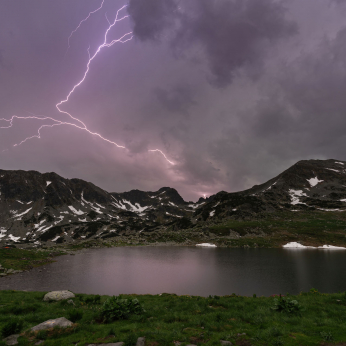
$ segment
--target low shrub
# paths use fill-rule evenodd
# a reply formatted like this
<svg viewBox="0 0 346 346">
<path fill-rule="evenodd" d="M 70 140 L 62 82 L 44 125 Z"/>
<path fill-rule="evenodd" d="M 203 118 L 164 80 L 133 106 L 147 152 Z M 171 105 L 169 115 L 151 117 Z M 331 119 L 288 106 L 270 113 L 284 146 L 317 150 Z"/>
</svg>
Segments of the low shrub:
<svg viewBox="0 0 346 346">
<path fill-rule="evenodd" d="M 284 297 L 280 295 L 280 297 L 274 299 L 274 305 L 272 309 L 280 312 L 293 313 L 299 313 L 304 310 L 297 300 L 292 300 L 288 297 Z"/>
<path fill-rule="evenodd" d="M 79 310 L 73 310 L 71 311 L 70 311 L 68 315 L 68 319 L 74 323 L 82 319 L 83 315 L 83 312 Z"/>
<path fill-rule="evenodd" d="M 114 296 L 107 299 L 104 303 L 101 309 L 101 317 L 104 322 L 111 322 L 117 320 L 124 319 L 128 319 L 131 314 L 140 315 L 146 311 L 142 307 L 137 299 L 122 299 L 118 296 L 116 297 Z"/>
<path fill-rule="evenodd" d="M 4 325 L 1 331 L 1 335 L 5 338 L 9 336 L 14 334 L 18 334 L 21 330 L 23 326 L 23 321 L 21 320 L 11 320 Z"/>
<path fill-rule="evenodd" d="M 328 341 L 333 341 L 333 336 L 331 332 L 327 332 L 323 331 L 321 332 L 320 333 L 320 334 L 323 340 Z"/>
</svg>

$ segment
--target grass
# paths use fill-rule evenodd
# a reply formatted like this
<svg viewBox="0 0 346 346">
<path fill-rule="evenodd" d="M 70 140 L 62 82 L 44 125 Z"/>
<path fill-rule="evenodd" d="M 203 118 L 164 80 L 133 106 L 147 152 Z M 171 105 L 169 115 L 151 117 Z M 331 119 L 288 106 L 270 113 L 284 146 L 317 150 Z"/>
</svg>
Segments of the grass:
<svg viewBox="0 0 346 346">
<path fill-rule="evenodd" d="M 245 297 L 233 295 L 221 297 L 178 296 L 173 294 L 151 295 L 124 295 L 120 298 L 137 298 L 145 311 L 142 315 L 131 315 L 128 320 L 120 320 L 110 323 L 102 323 L 99 316 L 102 304 L 108 297 L 103 295 L 99 301 L 91 295 L 76 294 L 75 307 L 65 302 L 43 302 L 44 292 L 0 291 L 0 330 L 10 323 L 22 321 L 22 336 L 19 340 L 19 345 L 32 345 L 39 340 L 44 340 L 44 346 L 53 345 L 67 346 L 72 344 L 85 345 L 93 342 L 98 344 L 124 341 L 126 346 L 135 345 L 137 337 L 146 336 L 146 346 L 174 345 L 173 341 L 178 341 L 185 345 L 192 343 L 198 345 L 220 345 L 220 340 L 229 340 L 235 345 L 325 345 L 346 342 L 346 293 L 322 294 L 312 289 L 310 292 L 288 297 L 298 301 L 302 308 L 299 312 L 291 313 L 284 311 L 280 312 L 274 309 L 276 297 Z M 53 329 L 36 334 L 25 332 L 29 328 L 47 320 L 59 317 L 72 317 L 75 323 L 72 327 L 65 329 Z"/>
<path fill-rule="evenodd" d="M 247 238 L 231 240 L 232 246 L 241 246 L 247 243 L 250 245 L 255 242 L 260 242 L 263 246 L 270 247 L 277 247 L 288 241 L 300 241 L 307 245 L 319 245 L 328 244 L 333 245 L 346 246 L 346 217 L 345 213 L 335 212 L 304 212 L 283 212 L 279 214 L 268 214 L 264 217 L 256 220 L 231 220 L 210 226 L 210 231 L 219 237 L 228 235 L 231 230 L 238 233 L 242 237 L 246 236 Z M 255 235 L 262 232 L 265 233 L 265 237 Z"/>
<path fill-rule="evenodd" d="M 14 248 L 0 248 L 0 264 L 5 268 L 11 268 L 17 270 L 26 270 L 43 265 L 48 263 L 53 262 L 52 256 L 56 256 L 62 254 L 59 252 L 54 252 L 38 250 L 26 250 Z"/>
</svg>

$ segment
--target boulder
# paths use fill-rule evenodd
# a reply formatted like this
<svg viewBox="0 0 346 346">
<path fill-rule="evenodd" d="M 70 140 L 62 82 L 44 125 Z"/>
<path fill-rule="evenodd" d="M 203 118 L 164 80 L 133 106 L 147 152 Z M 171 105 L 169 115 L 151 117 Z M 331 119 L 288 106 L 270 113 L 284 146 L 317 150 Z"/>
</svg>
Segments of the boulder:
<svg viewBox="0 0 346 346">
<path fill-rule="evenodd" d="M 60 318 L 48 320 L 42 323 L 31 328 L 31 331 L 36 331 L 45 330 L 51 328 L 57 327 L 64 328 L 69 327 L 73 325 L 73 323 L 65 318 L 66 317 L 62 317 Z"/>
<path fill-rule="evenodd" d="M 59 301 L 74 298 L 75 296 L 73 293 L 67 290 L 62 290 L 64 291 L 53 291 L 49 292 L 44 296 L 43 300 L 46 301 Z"/>
<path fill-rule="evenodd" d="M 226 346 L 234 345 L 231 343 L 233 342 L 223 340 L 220 340 L 221 345 Z"/>
<path fill-rule="evenodd" d="M 137 340 L 136 346 L 145 346 L 145 337 L 139 337 Z"/>
<path fill-rule="evenodd" d="M 3 340 L 6 344 L 7 345 L 17 345 L 18 343 L 18 341 L 17 340 L 20 335 L 19 334 L 16 334 L 9 336 L 3 339 Z"/>
</svg>

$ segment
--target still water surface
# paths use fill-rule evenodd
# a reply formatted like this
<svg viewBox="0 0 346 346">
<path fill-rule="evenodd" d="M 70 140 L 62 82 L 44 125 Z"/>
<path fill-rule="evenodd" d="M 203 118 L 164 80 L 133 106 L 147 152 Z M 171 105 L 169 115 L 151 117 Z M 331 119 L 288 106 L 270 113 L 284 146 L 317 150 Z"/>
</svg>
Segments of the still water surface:
<svg viewBox="0 0 346 346">
<path fill-rule="evenodd" d="M 302 291 L 306 291 L 313 287 L 322 292 L 329 293 L 346 290 L 346 251 L 283 249 L 240 249 L 177 247 L 122 247 L 118 248 L 92 249 L 74 256 L 67 255 L 57 258 L 57 262 L 23 273 L 0 279 L 0 290 L 7 289 L 41 291 L 68 289 L 76 293 L 117 295 L 123 293 L 149 294 L 170 293 L 206 296 L 211 295 L 226 295 L 234 293 L 249 296 L 253 294 L 269 296 L 273 294 L 286 293 L 296 294 Z"/>
</svg>

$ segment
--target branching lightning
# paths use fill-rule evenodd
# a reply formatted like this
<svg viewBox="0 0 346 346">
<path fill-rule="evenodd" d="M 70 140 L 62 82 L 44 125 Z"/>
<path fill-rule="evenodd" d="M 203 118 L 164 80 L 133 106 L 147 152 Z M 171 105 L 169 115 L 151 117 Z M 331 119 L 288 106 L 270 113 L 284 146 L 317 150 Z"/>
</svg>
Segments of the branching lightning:
<svg viewBox="0 0 346 346">
<path fill-rule="evenodd" d="M 100 7 L 93 11 L 89 12 L 88 16 L 82 20 L 76 28 L 76 29 L 73 30 L 68 38 L 68 47 L 66 52 L 65 55 L 65 57 L 70 47 L 70 40 L 75 32 L 79 29 L 83 22 L 87 21 L 90 17 L 93 14 L 97 12 L 103 7 L 104 1 L 105 0 L 102 0 Z"/>
<path fill-rule="evenodd" d="M 18 143 L 14 144 L 15 147 L 20 145 L 34 138 L 41 139 L 41 130 L 48 127 L 51 128 L 64 125 L 72 126 L 76 128 L 87 132 L 92 135 L 98 137 L 104 141 L 123 149 L 127 149 L 126 147 L 118 144 L 104 137 L 100 134 L 89 130 L 84 122 L 65 111 L 60 108 L 63 105 L 68 102 L 71 96 L 74 92 L 85 80 L 90 69 L 90 65 L 102 49 L 106 47 L 108 48 L 112 46 L 116 43 L 125 43 L 133 39 L 132 32 L 128 32 L 119 38 L 108 42 L 107 37 L 110 30 L 114 27 L 116 23 L 128 18 L 128 14 L 118 19 L 120 12 L 128 6 L 126 5 L 119 9 L 113 22 L 110 22 L 106 14 L 105 15 L 109 25 L 105 33 L 103 42 L 97 49 L 93 55 L 90 54 L 90 46 L 87 50 L 89 58 L 86 67 L 86 69 L 81 80 L 76 84 L 75 84 L 66 97 L 66 98 L 57 103 L 55 107 L 61 114 L 65 114 L 72 120 L 76 121 L 79 124 L 59 120 L 52 117 L 40 116 L 33 114 L 29 116 L 19 116 L 15 115 L 8 119 L 0 118 L 0 121 L 5 121 L 9 125 L 0 127 L 0 129 L 7 129 L 12 127 L 14 119 L 25 120 L 34 119 L 44 121 L 50 120 L 53 123 L 41 125 L 37 130 L 37 134 L 26 138 Z M 96 10 L 89 12 L 88 16 L 82 20 L 76 28 L 71 33 L 68 39 L 68 50 L 70 47 L 70 40 L 73 34 L 79 29 L 83 22 L 87 21 L 93 13 L 95 13 L 102 8 L 105 0 L 102 0 L 101 5 Z M 160 149 L 149 150 L 149 152 L 159 152 L 164 157 L 166 161 L 172 165 L 176 164 L 169 160 L 165 154 Z"/>
</svg>

